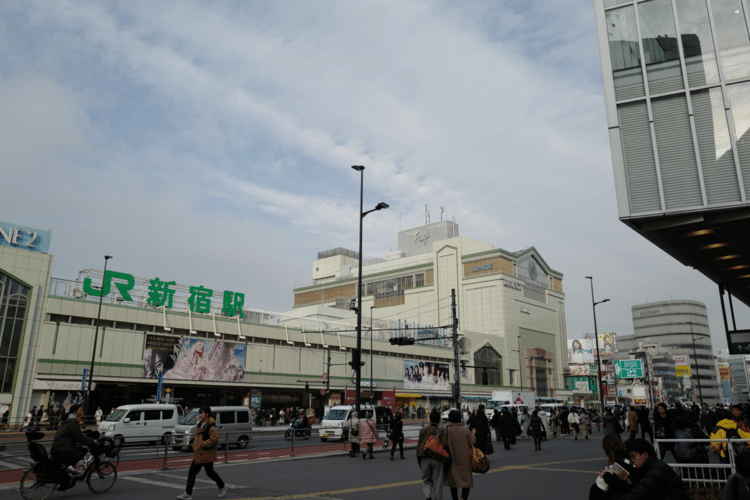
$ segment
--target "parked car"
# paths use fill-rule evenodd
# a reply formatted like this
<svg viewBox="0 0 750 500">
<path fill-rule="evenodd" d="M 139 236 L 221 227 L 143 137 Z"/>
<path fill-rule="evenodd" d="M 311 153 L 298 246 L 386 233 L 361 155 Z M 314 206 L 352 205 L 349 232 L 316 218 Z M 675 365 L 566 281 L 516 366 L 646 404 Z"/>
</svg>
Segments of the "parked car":
<svg viewBox="0 0 750 500">
<path fill-rule="evenodd" d="M 169 443 L 175 427 L 185 412 L 180 405 L 170 404 L 133 404 L 118 407 L 99 424 L 98 429 L 102 436 L 123 440 L 121 442 L 148 442 L 153 443 L 160 442 L 164 444 Z"/>
<path fill-rule="evenodd" d="M 233 444 L 240 448 L 245 448 L 252 439 L 252 416 L 249 408 L 244 406 L 219 406 L 211 408 L 213 417 L 216 421 L 216 426 L 219 437 L 219 447 L 228 444 Z M 199 421 L 199 409 L 194 409 L 182 418 L 175 427 L 172 439 L 172 447 L 176 452 L 184 447 L 190 447 L 195 437 L 195 428 Z"/>
</svg>

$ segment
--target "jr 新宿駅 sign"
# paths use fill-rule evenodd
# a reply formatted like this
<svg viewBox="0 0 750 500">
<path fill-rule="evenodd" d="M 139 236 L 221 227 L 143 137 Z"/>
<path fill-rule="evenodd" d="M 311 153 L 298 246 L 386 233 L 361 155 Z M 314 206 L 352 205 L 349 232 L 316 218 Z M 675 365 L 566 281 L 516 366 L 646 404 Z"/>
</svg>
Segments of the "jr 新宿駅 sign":
<svg viewBox="0 0 750 500">
<path fill-rule="evenodd" d="M 36 229 L 0 221 L 0 246 L 4 246 L 44 253 L 48 253 L 50 244 L 51 232 Z"/>
<path fill-rule="evenodd" d="M 85 293 L 97 297 L 109 295 L 112 290 L 112 284 L 116 287 L 124 301 L 133 301 L 129 291 L 135 287 L 135 277 L 129 274 L 108 270 L 105 274 L 101 289 L 92 288 L 92 278 L 85 278 L 83 288 Z M 175 281 L 164 282 L 157 277 L 150 280 L 147 303 L 155 307 L 172 308 L 175 290 L 169 287 L 176 285 Z M 201 286 L 195 287 L 190 285 L 188 303 L 191 312 L 202 313 L 206 314 L 210 313 L 213 290 Z M 222 312 L 227 316 L 237 316 L 243 318 L 244 294 L 224 290 Z"/>
</svg>

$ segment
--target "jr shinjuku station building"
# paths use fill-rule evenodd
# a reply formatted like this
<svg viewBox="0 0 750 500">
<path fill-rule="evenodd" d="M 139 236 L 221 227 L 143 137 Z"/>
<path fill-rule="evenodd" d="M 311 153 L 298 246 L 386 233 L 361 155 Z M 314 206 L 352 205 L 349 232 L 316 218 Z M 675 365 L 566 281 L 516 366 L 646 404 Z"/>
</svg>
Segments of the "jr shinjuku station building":
<svg viewBox="0 0 750 500">
<path fill-rule="evenodd" d="M 11 405 L 11 420 L 17 422 L 34 406 L 68 406 L 82 401 L 85 376 L 92 382 L 90 410 L 146 401 L 176 401 L 191 407 L 203 403 L 273 407 L 300 406 L 316 408 L 345 401 L 346 391 L 354 388 L 351 352 L 356 346 L 356 316 L 349 308 L 356 291 L 358 255 L 343 248 L 321 253 L 313 265 L 313 283 L 294 289 L 294 308 L 281 314 L 248 308 L 242 290 L 221 290 L 201 285 L 181 285 L 171 276 L 142 278 L 111 265 L 106 271 L 85 269 L 74 279 L 53 278 L 54 256 L 49 253 L 52 233 L 0 221 L 0 411 Z M 426 407 L 451 403 L 454 375 L 452 343 L 445 339 L 430 340 L 410 346 L 391 345 L 388 339 L 400 336 L 422 338 L 451 334 L 451 290 L 455 290 L 461 343 L 462 394 L 470 404 L 489 398 L 493 389 L 533 389 L 538 398 L 554 398 L 564 389 L 567 354 L 562 274 L 550 268 L 534 247 L 512 253 L 459 235 L 455 221 L 443 221 L 398 233 L 399 250 L 363 263 L 363 401 L 382 402 L 385 391 L 395 396 L 395 404 Z M 88 373 L 93 355 L 94 370 Z"/>
</svg>

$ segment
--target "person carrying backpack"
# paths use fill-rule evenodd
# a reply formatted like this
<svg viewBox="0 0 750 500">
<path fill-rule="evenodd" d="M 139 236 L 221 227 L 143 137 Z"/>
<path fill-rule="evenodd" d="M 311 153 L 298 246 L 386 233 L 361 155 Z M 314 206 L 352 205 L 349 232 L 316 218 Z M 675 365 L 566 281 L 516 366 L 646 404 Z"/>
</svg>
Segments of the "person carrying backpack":
<svg viewBox="0 0 750 500">
<path fill-rule="evenodd" d="M 707 439 L 706 435 L 699 429 L 698 422 L 682 415 L 675 418 L 673 422 L 673 431 L 675 439 L 685 440 L 676 443 L 672 451 L 678 463 L 708 463 L 708 456 L 704 446 L 700 443 L 690 442 L 690 440 L 699 439 Z"/>
<path fill-rule="evenodd" d="M 718 414 L 719 419 L 710 436 L 710 439 L 730 439 L 734 438 L 745 439 L 750 439 L 750 432 L 738 427 L 736 421 L 732 419 L 731 414 L 725 410 L 721 410 Z M 730 463 L 727 446 L 726 442 L 717 441 L 711 443 L 712 450 L 719 453 L 721 463 L 726 464 Z M 745 451 L 748 447 L 746 442 L 733 444 L 737 452 Z"/>
</svg>

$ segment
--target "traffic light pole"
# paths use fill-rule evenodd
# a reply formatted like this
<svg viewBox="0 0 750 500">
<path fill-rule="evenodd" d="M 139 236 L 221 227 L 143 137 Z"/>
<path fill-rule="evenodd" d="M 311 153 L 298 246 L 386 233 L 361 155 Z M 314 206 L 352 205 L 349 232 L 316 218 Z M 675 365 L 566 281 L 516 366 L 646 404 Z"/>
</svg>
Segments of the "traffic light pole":
<svg viewBox="0 0 750 500">
<path fill-rule="evenodd" d="M 463 422 L 462 400 L 461 393 L 461 378 L 460 355 L 458 337 L 458 324 L 456 304 L 456 298 L 455 289 L 451 289 L 452 328 L 452 338 L 454 350 L 454 357 L 455 371 L 454 371 L 456 387 L 456 405 L 461 417 L 461 421 Z"/>
</svg>

